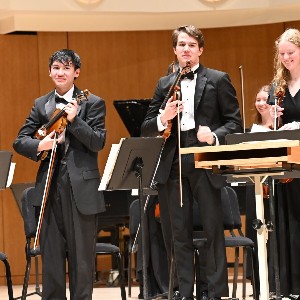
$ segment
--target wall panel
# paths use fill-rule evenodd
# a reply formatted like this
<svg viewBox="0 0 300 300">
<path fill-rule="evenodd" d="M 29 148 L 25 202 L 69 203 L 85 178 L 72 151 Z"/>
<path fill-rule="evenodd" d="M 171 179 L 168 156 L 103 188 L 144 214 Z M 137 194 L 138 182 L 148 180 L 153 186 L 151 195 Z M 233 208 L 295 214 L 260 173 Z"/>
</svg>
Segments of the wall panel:
<svg viewBox="0 0 300 300">
<path fill-rule="evenodd" d="M 169 63 L 173 60 L 173 54 L 170 45 L 170 32 L 165 31 L 153 32 L 112 32 L 108 33 L 104 32 L 92 33 L 69 33 L 69 47 L 78 51 L 82 59 L 82 63 L 81 74 L 78 80 L 78 85 L 83 89 L 87 88 L 92 92 L 104 98 L 106 102 L 107 112 L 106 122 L 107 134 L 107 141 L 105 149 L 99 154 L 100 169 L 103 170 L 112 143 L 118 143 L 121 137 L 128 137 L 129 135 L 118 114 L 113 105 L 113 100 L 151 98 L 153 94 L 155 86 L 159 77 L 165 74 Z"/>
<path fill-rule="evenodd" d="M 206 41 L 205 51 L 203 55 L 203 63 L 207 66 L 228 72 L 236 89 L 240 105 L 242 112 L 241 81 L 241 77 L 240 66 L 242 66 L 242 70 L 244 82 L 244 94 L 246 123 L 246 127 L 252 126 L 253 118 L 253 103 L 257 90 L 262 86 L 269 83 L 272 79 L 273 73 L 274 43 L 275 39 L 283 32 L 285 26 L 281 23 L 279 24 L 249 26 L 228 28 L 210 29 L 203 30 Z"/>
<path fill-rule="evenodd" d="M 7 36 L 0 36 L 0 60 L 1 70 L 0 74 L 1 90 L 1 119 L 0 123 L 1 133 L 1 150 L 12 150 L 12 144 L 17 134 L 20 127 L 23 122 L 31 104 L 30 100 L 38 94 L 39 89 L 37 47 L 36 35 L 9 35 Z M 13 275 L 23 275 L 25 263 L 24 254 L 25 238 L 23 232 L 23 225 L 21 216 L 14 198 L 10 189 L 1 192 L 1 218 L 3 226 L 1 232 L 1 250 L 7 253 Z M 17 164 L 14 178 L 14 182 L 30 180 L 30 172 L 27 171 L 33 169 L 29 161 L 23 162 L 20 156 L 13 155 L 13 161 Z"/>
</svg>

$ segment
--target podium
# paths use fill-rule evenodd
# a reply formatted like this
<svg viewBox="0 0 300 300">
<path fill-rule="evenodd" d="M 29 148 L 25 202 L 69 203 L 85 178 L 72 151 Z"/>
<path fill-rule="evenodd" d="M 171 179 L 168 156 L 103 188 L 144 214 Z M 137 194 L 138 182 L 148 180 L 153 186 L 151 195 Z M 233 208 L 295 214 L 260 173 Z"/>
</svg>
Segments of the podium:
<svg viewBox="0 0 300 300">
<path fill-rule="evenodd" d="M 265 224 L 263 200 L 263 192 L 262 185 L 268 176 L 285 177 L 293 177 L 293 172 L 300 169 L 300 140 L 272 140 L 271 141 L 249 142 L 249 143 L 226 145 L 201 147 L 181 148 L 179 154 L 189 154 L 193 153 L 195 156 L 195 168 L 207 168 L 212 169 L 213 173 L 225 175 L 230 175 L 236 177 L 249 177 L 255 186 L 256 214 L 258 219 L 262 220 L 262 225 L 257 232 L 259 267 L 260 289 L 260 299 L 265 300 L 269 299 L 269 290 L 267 260 L 267 251 L 266 244 L 268 237 L 268 230 Z"/>
</svg>

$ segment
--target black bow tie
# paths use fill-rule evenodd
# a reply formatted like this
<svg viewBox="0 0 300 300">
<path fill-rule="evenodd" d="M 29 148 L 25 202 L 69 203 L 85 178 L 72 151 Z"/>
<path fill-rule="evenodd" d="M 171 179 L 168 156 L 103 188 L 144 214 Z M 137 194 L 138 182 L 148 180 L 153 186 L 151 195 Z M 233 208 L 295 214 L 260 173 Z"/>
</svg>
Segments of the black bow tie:
<svg viewBox="0 0 300 300">
<path fill-rule="evenodd" d="M 55 97 L 55 101 L 57 104 L 61 103 L 65 105 L 68 104 L 68 101 L 61 97 L 57 96 Z"/>
<path fill-rule="evenodd" d="M 183 75 L 182 74 L 182 79 L 186 79 L 185 78 L 192 80 L 194 79 L 194 74 L 197 73 L 198 69 L 198 67 L 195 71 L 191 71 Z"/>
</svg>

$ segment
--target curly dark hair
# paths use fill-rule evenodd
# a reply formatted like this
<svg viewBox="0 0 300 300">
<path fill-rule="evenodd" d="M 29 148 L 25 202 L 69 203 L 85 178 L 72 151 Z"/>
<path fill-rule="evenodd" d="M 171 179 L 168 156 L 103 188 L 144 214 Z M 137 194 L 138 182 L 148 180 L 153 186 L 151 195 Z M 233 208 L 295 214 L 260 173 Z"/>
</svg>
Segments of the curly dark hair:
<svg viewBox="0 0 300 300">
<path fill-rule="evenodd" d="M 49 68 L 51 68 L 52 64 L 56 61 L 57 61 L 65 65 L 69 65 L 71 63 L 74 65 L 75 69 L 76 70 L 80 68 L 81 66 L 81 61 L 79 56 L 75 51 L 67 49 L 61 49 L 63 50 L 59 50 L 53 53 L 49 59 Z"/>
</svg>

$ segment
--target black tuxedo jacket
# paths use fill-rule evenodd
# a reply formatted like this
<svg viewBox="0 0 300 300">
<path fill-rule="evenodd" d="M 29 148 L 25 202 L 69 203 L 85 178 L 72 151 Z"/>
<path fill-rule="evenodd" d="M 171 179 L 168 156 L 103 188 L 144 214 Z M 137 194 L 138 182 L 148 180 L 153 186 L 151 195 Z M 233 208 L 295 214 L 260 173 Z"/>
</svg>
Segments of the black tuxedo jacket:
<svg viewBox="0 0 300 300">
<path fill-rule="evenodd" d="M 104 100 L 90 93 L 87 101 L 83 101 L 79 107 L 77 115 L 72 124 L 69 123 L 66 128 L 65 143 L 65 159 L 68 171 L 70 177 L 71 185 L 77 207 L 82 214 L 95 214 L 104 211 L 105 207 L 103 193 L 98 190 L 100 179 L 100 175 L 98 167 L 98 152 L 104 147 L 106 135 L 105 124 L 105 119 L 106 109 Z M 54 90 L 49 93 L 35 100 L 34 105 L 31 111 L 14 142 L 13 146 L 16 152 L 35 161 L 39 159 L 37 150 L 39 142 L 34 136 L 35 132 L 43 125 L 48 123 L 56 107 Z M 34 201 L 34 205 L 41 205 L 49 164 L 49 158 L 42 160 L 36 178 L 36 185 Z M 73 96 L 79 95 L 81 91 L 75 87 Z"/>
<path fill-rule="evenodd" d="M 207 126 L 217 135 L 220 144 L 224 144 L 226 134 L 242 132 L 242 124 L 240 114 L 239 105 L 236 97 L 236 93 L 228 75 L 223 72 L 207 68 L 201 65 L 198 70 L 195 90 L 194 103 L 194 107 L 195 129 L 198 130 L 199 125 Z M 155 92 L 144 121 L 142 125 L 141 130 L 143 136 L 158 136 L 157 118 L 162 104 L 170 88 L 176 77 L 177 73 L 174 73 L 159 79 Z M 169 176 L 177 144 L 177 134 L 171 134 L 171 136 L 167 139 L 163 150 L 159 167 L 156 176 L 157 183 L 165 183 Z M 214 178 L 213 185 L 215 186 L 225 182 L 218 176 L 213 176 L 211 172 L 207 172 L 210 178 Z M 171 129 L 177 131 L 175 120 Z M 207 146 L 207 144 L 198 142 L 198 146 Z"/>
</svg>

